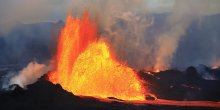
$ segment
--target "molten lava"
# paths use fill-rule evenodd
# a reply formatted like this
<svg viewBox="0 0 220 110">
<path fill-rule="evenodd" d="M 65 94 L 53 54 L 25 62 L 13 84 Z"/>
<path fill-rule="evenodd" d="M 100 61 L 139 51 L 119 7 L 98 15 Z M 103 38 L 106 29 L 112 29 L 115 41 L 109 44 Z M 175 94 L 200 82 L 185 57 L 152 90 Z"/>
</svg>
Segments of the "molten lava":
<svg viewBox="0 0 220 110">
<path fill-rule="evenodd" d="M 119 99 L 128 100 L 145 100 L 144 90 L 135 72 L 130 68 L 120 63 L 113 58 L 106 43 L 103 41 L 97 41 L 97 28 L 96 24 L 89 19 L 88 12 L 85 12 L 81 20 L 73 18 L 72 16 L 68 16 L 66 20 L 66 24 L 61 33 L 59 41 L 57 53 L 55 70 L 49 74 L 49 80 L 55 84 L 59 83 L 64 89 L 76 95 L 91 96 L 104 98 L 109 97 L 114 97 Z"/>
</svg>

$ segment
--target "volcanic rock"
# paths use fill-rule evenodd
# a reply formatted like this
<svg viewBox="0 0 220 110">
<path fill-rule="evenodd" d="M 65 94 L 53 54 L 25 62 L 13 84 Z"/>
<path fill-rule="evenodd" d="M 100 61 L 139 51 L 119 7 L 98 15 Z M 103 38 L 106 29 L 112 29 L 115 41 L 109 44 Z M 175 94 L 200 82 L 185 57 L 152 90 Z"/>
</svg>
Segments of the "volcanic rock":
<svg viewBox="0 0 220 110">
<path fill-rule="evenodd" d="M 40 79 L 40 80 L 33 84 L 27 86 L 27 90 L 23 90 L 23 89 L 16 85 L 14 85 L 15 89 L 12 91 L 5 92 L 0 94 L 0 109 L 3 110 L 16 110 L 14 109 L 21 110 L 54 110 L 105 110 L 174 110 L 178 109 L 185 110 L 215 110 L 214 108 L 194 107 L 184 107 L 176 106 L 156 105 L 152 104 L 138 105 L 125 103 L 121 100 L 116 101 L 118 100 L 113 99 L 112 101 L 100 101 L 100 99 L 93 98 L 89 97 L 82 97 L 76 96 L 62 89 L 63 88 L 59 85 L 55 85 L 43 79 Z"/>
<path fill-rule="evenodd" d="M 146 87 L 148 87 L 153 94 L 157 96 L 158 99 L 178 100 L 180 101 L 184 100 L 195 101 L 201 100 L 206 101 L 220 101 L 220 88 L 219 90 L 220 85 L 220 81 L 218 80 L 208 80 L 201 77 L 198 73 L 195 67 L 188 67 L 185 72 L 183 72 L 176 70 L 172 70 L 162 71 L 158 73 L 152 74 L 154 75 L 148 74 L 144 73 L 146 72 L 140 71 L 139 74 L 140 78 L 146 82 Z M 220 71 L 210 69 L 210 71 L 211 71 L 217 75 Z"/>
</svg>

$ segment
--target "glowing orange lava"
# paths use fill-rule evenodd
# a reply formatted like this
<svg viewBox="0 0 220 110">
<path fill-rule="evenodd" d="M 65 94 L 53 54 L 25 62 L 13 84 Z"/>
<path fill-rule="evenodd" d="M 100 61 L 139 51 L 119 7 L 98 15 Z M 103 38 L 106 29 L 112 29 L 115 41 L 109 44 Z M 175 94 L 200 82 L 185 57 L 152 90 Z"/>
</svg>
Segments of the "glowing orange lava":
<svg viewBox="0 0 220 110">
<path fill-rule="evenodd" d="M 130 68 L 120 63 L 113 58 L 111 52 L 110 54 L 109 48 L 104 41 L 97 41 L 97 28 L 96 24 L 90 20 L 88 16 L 88 11 L 83 16 L 81 20 L 68 16 L 66 20 L 66 24 L 61 33 L 58 46 L 56 61 L 56 66 L 54 71 L 49 74 L 48 79 L 55 84 L 59 83 L 64 89 L 76 95 L 91 96 L 104 98 L 109 97 L 114 97 L 119 99 L 128 100 L 145 100 L 144 90 L 141 85 L 140 81 L 137 76 L 135 72 Z"/>
</svg>

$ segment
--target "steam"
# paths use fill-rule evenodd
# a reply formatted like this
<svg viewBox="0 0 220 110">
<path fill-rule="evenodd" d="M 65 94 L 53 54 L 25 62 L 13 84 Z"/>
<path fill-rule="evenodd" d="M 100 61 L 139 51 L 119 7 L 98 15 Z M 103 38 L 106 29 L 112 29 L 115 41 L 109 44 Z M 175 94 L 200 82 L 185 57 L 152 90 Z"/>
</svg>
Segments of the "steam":
<svg viewBox="0 0 220 110">
<path fill-rule="evenodd" d="M 171 67 L 178 50 L 181 41 L 185 38 L 186 30 L 191 24 L 193 20 L 200 20 L 205 16 L 211 14 L 219 13 L 219 0 L 165 0 L 167 1 L 161 0 L 61 0 L 37 0 L 39 1 L 21 0 L 16 1 L 11 0 L 0 1 L 0 32 L 3 31 L 8 30 L 7 27 L 13 27 L 13 24 L 17 22 L 29 23 L 47 21 L 55 21 L 60 19 L 64 20 L 68 10 L 73 10 L 73 15 L 78 16 L 87 8 L 90 12 L 94 19 L 96 19 L 99 25 L 100 36 L 108 41 L 119 59 L 136 69 L 140 69 L 144 68 L 149 69 L 154 68 L 167 69 Z M 188 60 L 183 61 L 179 59 L 182 65 L 187 64 L 187 66 L 203 63 L 210 64 L 209 58 L 207 61 L 196 61 L 192 62 Z M 164 23 L 160 24 L 154 15 L 155 13 L 166 14 Z M 190 59 L 190 55 L 185 59 Z M 220 58 L 217 54 L 216 59 Z M 184 61 L 188 61 L 183 64 Z M 212 60 L 211 62 L 216 62 Z"/>
<path fill-rule="evenodd" d="M 211 5 L 210 1 L 204 0 L 193 0 L 195 1 L 187 0 L 175 0 L 173 6 L 166 17 L 165 24 L 161 25 L 161 27 L 165 28 L 165 31 L 161 30 L 157 31 L 152 35 L 149 30 L 155 25 L 155 20 L 150 14 L 145 6 L 149 5 L 140 0 L 122 1 L 111 1 L 107 1 L 99 10 L 102 10 L 100 17 L 101 30 L 103 28 L 102 34 L 108 41 L 115 52 L 119 58 L 128 63 L 132 67 L 137 69 L 144 68 L 148 69 L 153 68 L 165 69 L 169 69 L 171 65 L 173 60 L 173 56 L 175 55 L 179 45 L 179 43 L 184 37 L 187 29 L 193 20 L 199 20 L 206 15 L 210 9 Z"/>
<path fill-rule="evenodd" d="M 25 85 L 31 84 L 37 81 L 39 77 L 40 78 L 43 75 L 48 72 L 49 69 L 48 66 L 47 66 L 43 64 L 39 64 L 36 62 L 31 62 L 26 66 L 28 67 L 26 67 L 20 71 L 19 72 L 17 76 L 11 78 L 10 83 L 9 81 L 9 85 L 17 84 L 21 87 L 24 88 L 27 86 Z"/>
<path fill-rule="evenodd" d="M 181 0 L 177 0 L 173 8 L 173 10 L 168 18 L 166 22 L 166 27 L 167 25 L 168 30 L 163 33 L 160 33 L 158 38 L 157 40 L 158 50 L 156 53 L 156 61 L 155 68 L 167 69 L 170 66 L 173 56 L 175 53 L 178 47 L 179 41 L 180 41 L 182 37 L 184 37 L 187 27 L 189 26 L 193 19 L 197 19 L 201 16 L 203 16 L 205 15 L 204 10 L 207 5 L 208 2 L 203 0 L 201 1 L 196 0 L 192 1 L 188 0 L 185 1 Z"/>
</svg>

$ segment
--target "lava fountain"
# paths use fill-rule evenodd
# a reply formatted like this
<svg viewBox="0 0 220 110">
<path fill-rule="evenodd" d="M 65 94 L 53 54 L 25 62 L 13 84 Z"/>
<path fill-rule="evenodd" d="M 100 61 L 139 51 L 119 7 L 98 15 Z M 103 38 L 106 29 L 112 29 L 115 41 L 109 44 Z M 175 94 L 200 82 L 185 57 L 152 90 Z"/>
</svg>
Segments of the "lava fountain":
<svg viewBox="0 0 220 110">
<path fill-rule="evenodd" d="M 56 58 L 56 63 L 55 68 L 48 76 L 49 81 L 55 84 L 59 84 L 66 90 L 76 95 L 89 96 L 105 98 L 110 97 L 114 97 L 119 99 L 128 100 L 145 100 L 144 92 L 147 91 L 142 87 L 141 82 L 136 73 L 132 69 L 121 63 L 114 58 L 112 53 L 110 53 L 109 46 L 102 40 L 97 40 L 97 27 L 96 23 L 90 20 L 88 11 L 83 14 L 81 21 L 78 17 L 77 20 L 70 15 L 67 16 L 66 23 L 64 27 L 61 32 L 59 40 Z"/>
</svg>

